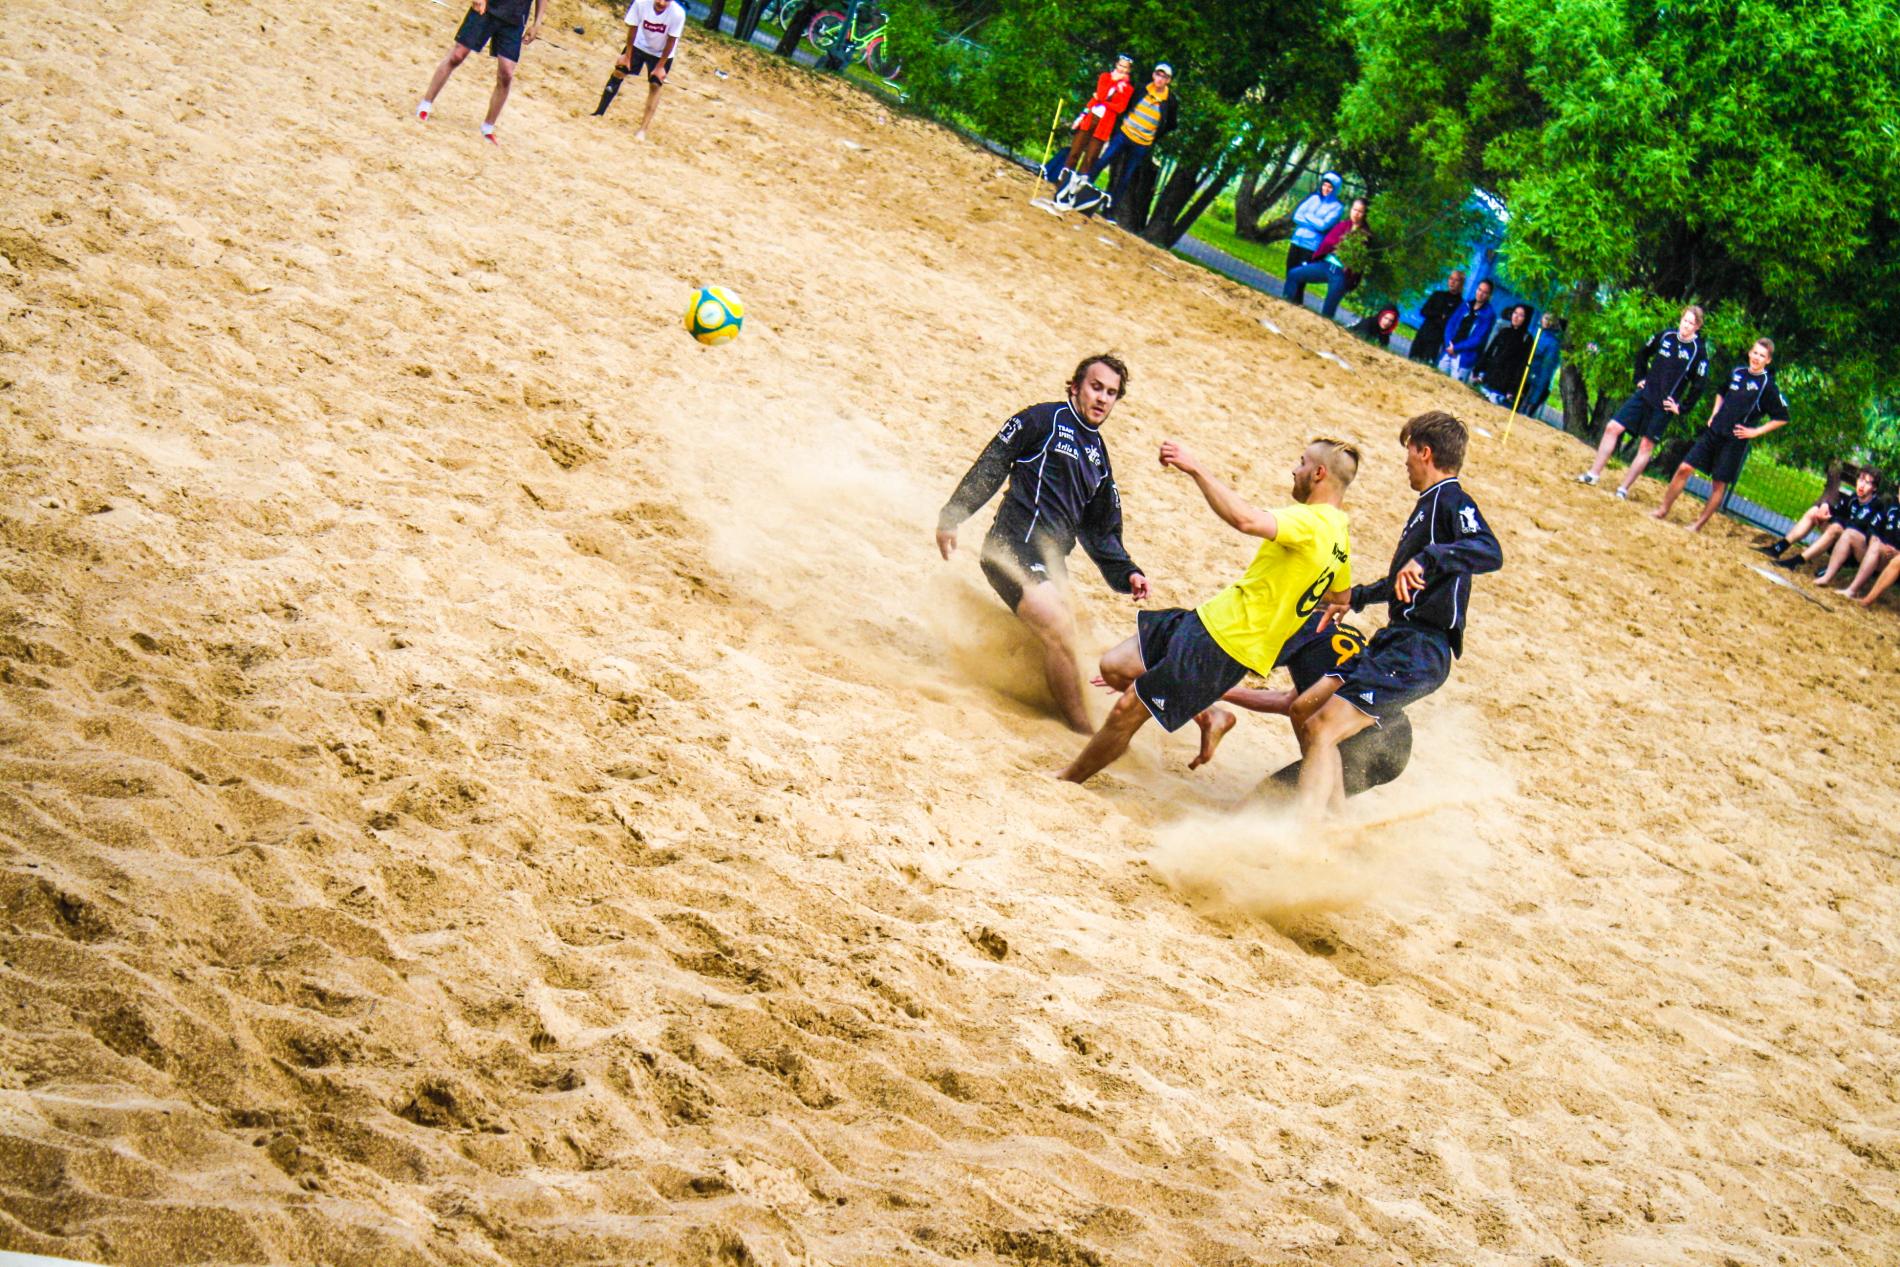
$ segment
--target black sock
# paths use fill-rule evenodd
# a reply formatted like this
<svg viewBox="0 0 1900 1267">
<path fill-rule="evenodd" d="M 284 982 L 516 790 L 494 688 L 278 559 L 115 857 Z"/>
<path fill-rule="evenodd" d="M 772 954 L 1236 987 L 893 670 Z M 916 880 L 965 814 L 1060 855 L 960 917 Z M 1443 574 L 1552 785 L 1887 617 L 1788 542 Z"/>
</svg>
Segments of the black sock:
<svg viewBox="0 0 1900 1267">
<path fill-rule="evenodd" d="M 625 77 L 625 72 L 617 68 L 613 72 L 608 83 L 604 89 L 598 106 L 593 115 L 597 116 L 604 115 L 609 106 L 616 96 Z"/>
</svg>

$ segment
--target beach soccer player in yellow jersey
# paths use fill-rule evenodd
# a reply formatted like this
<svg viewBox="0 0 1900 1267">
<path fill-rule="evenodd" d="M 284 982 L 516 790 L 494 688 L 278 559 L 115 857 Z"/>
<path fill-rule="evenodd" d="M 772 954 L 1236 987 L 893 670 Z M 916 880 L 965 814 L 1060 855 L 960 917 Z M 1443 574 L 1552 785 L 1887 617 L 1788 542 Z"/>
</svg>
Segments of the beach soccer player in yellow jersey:
<svg viewBox="0 0 1900 1267">
<path fill-rule="evenodd" d="M 1284 644 L 1321 605 L 1345 602 L 1351 585 L 1348 521 L 1341 504 L 1360 463 L 1357 449 L 1340 441 L 1316 438 L 1307 445 L 1292 473 L 1294 504 L 1269 511 L 1252 507 L 1232 489 L 1206 473 L 1198 459 L 1171 440 L 1160 447 L 1160 463 L 1192 477 L 1215 514 L 1242 533 L 1264 539 L 1243 577 L 1195 610 L 1141 611 L 1136 634 L 1110 649 L 1100 661 L 1102 680 L 1122 694 L 1101 727 L 1060 778 L 1080 783 L 1118 759 L 1151 715 L 1170 733 L 1192 719 L 1202 728 L 1200 765 L 1235 719 L 1225 710 L 1209 710 L 1250 671 L 1270 674 Z"/>
</svg>

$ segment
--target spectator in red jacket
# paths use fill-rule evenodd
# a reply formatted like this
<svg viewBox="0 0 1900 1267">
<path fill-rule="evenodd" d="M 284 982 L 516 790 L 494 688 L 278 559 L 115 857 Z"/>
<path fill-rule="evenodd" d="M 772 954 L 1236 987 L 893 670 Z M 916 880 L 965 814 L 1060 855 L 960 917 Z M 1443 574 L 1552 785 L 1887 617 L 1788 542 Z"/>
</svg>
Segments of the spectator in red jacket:
<svg viewBox="0 0 1900 1267">
<path fill-rule="evenodd" d="M 1114 68 L 1098 77 L 1094 94 L 1073 124 L 1073 139 L 1066 158 L 1051 180 L 1060 188 L 1072 172 L 1085 171 L 1094 163 L 1104 145 L 1114 134 L 1115 125 L 1126 110 L 1132 96 L 1132 59 L 1124 54 L 1117 58 Z"/>
</svg>

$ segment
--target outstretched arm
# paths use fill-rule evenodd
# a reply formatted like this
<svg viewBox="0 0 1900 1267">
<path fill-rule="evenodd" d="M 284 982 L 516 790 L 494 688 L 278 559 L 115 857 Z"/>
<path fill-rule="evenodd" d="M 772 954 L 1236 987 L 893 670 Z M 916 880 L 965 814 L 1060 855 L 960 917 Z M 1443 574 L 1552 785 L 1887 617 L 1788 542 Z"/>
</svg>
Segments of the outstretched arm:
<svg viewBox="0 0 1900 1267">
<path fill-rule="evenodd" d="M 1162 467 L 1180 470 L 1192 478 L 1215 513 L 1231 526 L 1246 534 L 1272 540 L 1278 533 L 1278 522 L 1272 512 L 1254 508 L 1229 487 L 1209 475 L 1202 469 L 1198 459 L 1175 442 L 1167 441 L 1160 448 L 1160 460 Z"/>
</svg>

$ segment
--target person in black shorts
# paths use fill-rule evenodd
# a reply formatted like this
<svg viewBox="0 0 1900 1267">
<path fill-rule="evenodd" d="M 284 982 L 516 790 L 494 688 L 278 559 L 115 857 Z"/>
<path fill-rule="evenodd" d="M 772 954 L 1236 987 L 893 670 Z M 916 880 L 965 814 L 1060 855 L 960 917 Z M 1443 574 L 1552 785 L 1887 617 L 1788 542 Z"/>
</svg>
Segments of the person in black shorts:
<svg viewBox="0 0 1900 1267">
<path fill-rule="evenodd" d="M 1704 315 L 1700 306 L 1685 307 L 1676 330 L 1659 332 L 1648 340 L 1638 358 L 1636 392 L 1625 401 L 1605 430 L 1592 467 L 1575 478 L 1582 484 L 1596 485 L 1626 430 L 1639 436 L 1637 452 L 1615 494 L 1624 500 L 1647 466 L 1656 446 L 1673 419 L 1692 408 L 1706 381 L 1709 360 L 1707 345 L 1700 333 Z"/>
<path fill-rule="evenodd" d="M 1474 577 L 1502 567 L 1502 548 L 1458 478 L 1468 441 L 1466 426 L 1450 414 L 1434 411 L 1409 419 L 1400 431 L 1410 486 L 1419 493 L 1384 578 L 1369 585 L 1354 585 L 1346 602 L 1328 604 L 1318 629 L 1371 603 L 1386 603 L 1390 618 L 1361 653 L 1331 670 L 1294 700 L 1290 713 L 1304 755 L 1299 781 L 1299 811 L 1311 823 L 1346 794 L 1342 750 L 1344 743 L 1368 728 L 1393 726 L 1408 705 L 1437 690 L 1448 678 L 1454 659 L 1461 655 Z"/>
<path fill-rule="evenodd" d="M 544 0 L 532 0 L 533 22 L 529 23 L 530 0 L 474 0 L 458 31 L 453 45 L 435 70 L 427 90 L 416 111 L 416 118 L 426 123 L 434 111 L 434 101 L 455 69 L 472 53 L 488 50 L 497 62 L 497 79 L 480 133 L 486 141 L 499 146 L 495 126 L 508 97 L 522 50 L 537 38 Z"/>
<path fill-rule="evenodd" d="M 1031 406 L 1008 419 L 963 478 L 940 513 L 935 542 L 946 561 L 956 552 L 958 527 L 986 503 L 1007 480 L 1009 486 L 981 552 L 981 570 L 995 591 L 1043 643 L 1045 676 L 1065 721 L 1080 734 L 1093 733 L 1083 697 L 1076 648 L 1076 628 L 1067 597 L 1066 557 L 1079 541 L 1111 587 L 1140 601 L 1149 595 L 1148 581 L 1123 547 L 1120 500 L 1101 427 L 1126 389 L 1128 369 L 1115 355 L 1101 354 L 1083 359 L 1069 383 L 1066 401 Z"/>
<path fill-rule="evenodd" d="M 627 76 L 647 74 L 648 90 L 641 124 L 635 134 L 635 140 L 644 140 L 656 114 L 661 91 L 671 71 L 677 47 L 686 22 L 683 0 L 633 0 L 626 14 L 628 33 L 627 43 L 610 76 L 594 115 L 598 117 L 605 114 Z"/>
<path fill-rule="evenodd" d="M 1883 568 L 1891 571 L 1892 561 L 1900 557 L 1900 502 L 1885 504 L 1871 522 L 1870 534 L 1864 545 L 1859 569 L 1848 584 L 1839 588 L 1837 592 L 1868 605 L 1892 583 Z M 1843 551 L 1838 546 L 1825 578 L 1830 580 Z M 1827 583 L 1822 577 L 1816 577 L 1816 584 Z M 1866 597 L 1862 598 L 1862 590 L 1866 590 Z"/>
<path fill-rule="evenodd" d="M 1294 701 L 1329 673 L 1343 668 L 1366 648 L 1367 638 L 1354 624 L 1334 619 L 1327 628 L 1319 627 L 1326 613 L 1317 610 L 1295 637 L 1285 644 L 1275 667 L 1287 667 L 1293 682 L 1292 689 L 1264 689 L 1241 686 L 1228 691 L 1223 698 L 1225 703 L 1256 712 L 1290 717 Z M 1408 764 L 1412 749 L 1411 721 L 1401 712 L 1384 725 L 1367 728 L 1345 739 L 1339 746 L 1345 794 L 1349 797 L 1396 780 Z M 1303 761 L 1296 760 L 1269 776 L 1268 783 L 1290 792 L 1297 788 Z M 1189 764 L 1194 769 L 1212 757 L 1211 751 Z"/>
<path fill-rule="evenodd" d="M 1751 347 L 1747 364 L 1735 366 L 1716 399 L 1707 427 L 1677 469 L 1653 518 L 1666 519 L 1694 469 L 1708 474 L 1714 487 L 1701 515 L 1690 526 L 1690 531 L 1700 531 L 1720 508 L 1726 494 L 1738 478 L 1752 440 L 1787 425 L 1788 405 L 1769 367 L 1774 357 L 1773 340 L 1763 336 Z M 1751 425 L 1757 417 L 1765 421 Z"/>
<path fill-rule="evenodd" d="M 1848 552 L 1838 561 L 1824 563 L 1818 573 L 1829 580 L 1850 557 L 1861 558 L 1886 504 L 1879 496 L 1879 475 L 1869 467 L 1861 469 L 1851 490 L 1839 487 L 1804 513 L 1785 535 L 1755 548 L 1775 561 L 1775 566 L 1792 570 L 1831 554 L 1844 544 Z M 1814 544 L 1797 553 L 1786 553 L 1818 528 L 1820 534 Z"/>
</svg>

